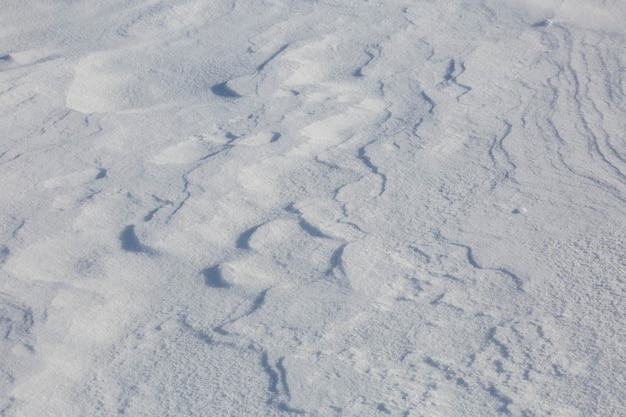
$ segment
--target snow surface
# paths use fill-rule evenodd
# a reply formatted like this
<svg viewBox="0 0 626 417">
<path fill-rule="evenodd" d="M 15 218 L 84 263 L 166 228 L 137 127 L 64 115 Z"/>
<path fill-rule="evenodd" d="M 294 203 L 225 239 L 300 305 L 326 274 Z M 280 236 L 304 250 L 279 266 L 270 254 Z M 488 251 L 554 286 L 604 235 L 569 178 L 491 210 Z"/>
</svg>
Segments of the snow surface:
<svg viewBox="0 0 626 417">
<path fill-rule="evenodd" d="M 625 416 L 626 410 L 626 4 L 623 0 L 84 0 L 2 1 L 0 21 L 0 416 L 135 416 Z"/>
</svg>

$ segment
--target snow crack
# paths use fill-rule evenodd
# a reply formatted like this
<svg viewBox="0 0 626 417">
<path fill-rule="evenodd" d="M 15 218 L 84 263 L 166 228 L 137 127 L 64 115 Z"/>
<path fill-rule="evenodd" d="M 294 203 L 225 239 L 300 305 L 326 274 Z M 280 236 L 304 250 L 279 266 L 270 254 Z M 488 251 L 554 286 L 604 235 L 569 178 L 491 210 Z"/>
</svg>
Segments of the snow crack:
<svg viewBox="0 0 626 417">
<path fill-rule="evenodd" d="M 472 87 L 458 82 L 458 77 L 462 75 L 465 71 L 465 66 L 463 62 L 459 62 L 457 67 L 457 61 L 454 59 L 450 59 L 446 72 L 443 77 L 443 81 L 439 84 L 440 88 L 444 88 L 449 86 L 454 85 L 462 89 L 464 91 L 456 96 L 456 100 L 459 101 L 461 97 L 468 93 L 472 90 Z"/>
<path fill-rule="evenodd" d="M 374 174 L 380 178 L 381 183 L 380 190 L 377 196 L 381 196 L 385 192 L 386 188 L 387 178 L 385 174 L 379 171 L 379 168 L 374 164 L 372 162 L 370 158 L 366 152 L 367 147 L 374 143 L 376 141 L 373 141 L 359 148 L 357 152 L 357 158 Z"/>
<path fill-rule="evenodd" d="M 463 248 L 466 252 L 466 257 L 469 264 L 475 268 L 481 270 L 491 270 L 496 272 L 505 277 L 509 278 L 514 284 L 517 291 L 524 292 L 523 285 L 523 280 L 516 274 L 503 267 L 485 267 L 480 265 L 476 260 L 474 256 L 472 248 L 470 246 L 448 240 L 440 235 L 438 235 L 442 241 L 452 245 Z"/>
</svg>

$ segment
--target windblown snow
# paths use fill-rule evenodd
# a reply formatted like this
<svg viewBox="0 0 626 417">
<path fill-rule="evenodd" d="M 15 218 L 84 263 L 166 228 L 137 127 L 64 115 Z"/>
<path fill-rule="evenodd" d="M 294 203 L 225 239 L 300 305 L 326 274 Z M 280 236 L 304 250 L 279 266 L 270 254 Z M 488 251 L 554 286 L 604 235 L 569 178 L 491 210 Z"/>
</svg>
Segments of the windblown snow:
<svg viewBox="0 0 626 417">
<path fill-rule="evenodd" d="M 621 0 L 133 0 L 33 0 L 3 2 L 0 22 L 0 417 L 210 416 L 434 416 L 605 417 L 626 415 L 626 3 Z"/>
</svg>

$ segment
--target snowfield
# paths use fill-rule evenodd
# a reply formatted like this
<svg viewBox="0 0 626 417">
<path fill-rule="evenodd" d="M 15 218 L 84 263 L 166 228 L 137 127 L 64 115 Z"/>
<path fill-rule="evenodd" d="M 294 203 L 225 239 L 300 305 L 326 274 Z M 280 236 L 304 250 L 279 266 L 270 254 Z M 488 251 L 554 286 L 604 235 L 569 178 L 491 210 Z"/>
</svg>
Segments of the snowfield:
<svg viewBox="0 0 626 417">
<path fill-rule="evenodd" d="M 0 417 L 356 416 L 418 416 L 614 417 L 626 416 L 626 4 L 623 0 L 33 0 L 1 2 L 0 22 Z"/>
</svg>

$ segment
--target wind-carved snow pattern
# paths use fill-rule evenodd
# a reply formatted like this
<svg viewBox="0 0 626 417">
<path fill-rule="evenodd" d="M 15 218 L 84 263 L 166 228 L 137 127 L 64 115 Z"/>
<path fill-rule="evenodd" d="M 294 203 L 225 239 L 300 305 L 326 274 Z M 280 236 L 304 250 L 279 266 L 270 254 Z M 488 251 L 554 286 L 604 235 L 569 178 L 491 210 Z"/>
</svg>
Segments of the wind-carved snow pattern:
<svg viewBox="0 0 626 417">
<path fill-rule="evenodd" d="M 626 12 L 622 4 L 459 1 L 414 2 L 384 1 L 250 2 L 182 0 L 141 1 L 85 6 L 75 2 L 9 7 L 0 18 L 7 44 L 0 52 L 0 118 L 4 134 L 0 146 L 0 329 L 0 415 L 109 416 L 113 415 L 424 416 L 612 416 L 623 411 L 624 284 L 626 212 L 626 87 L 623 24 Z"/>
<path fill-rule="evenodd" d="M 32 331 L 35 321 L 32 309 L 13 299 L 8 294 L 0 293 L 0 352 L 3 358 L 0 368 L 0 391 L 8 393 L 23 374 L 30 371 L 29 366 L 25 362 L 34 360 L 36 341 Z M 15 404 L 15 397 L 6 395 L 0 401 L 0 410 L 9 411 Z"/>
<path fill-rule="evenodd" d="M 506 150 L 505 141 L 511 134 L 513 127 L 509 122 L 504 121 L 505 129 L 503 133 L 499 135 L 495 135 L 494 137 L 488 153 L 493 165 L 493 169 L 499 171 L 498 178 L 493 181 L 494 186 L 505 181 L 511 181 L 517 183 L 514 177 L 516 167 L 515 163 L 511 160 L 511 154 Z"/>
</svg>

